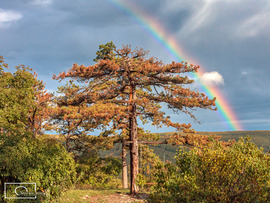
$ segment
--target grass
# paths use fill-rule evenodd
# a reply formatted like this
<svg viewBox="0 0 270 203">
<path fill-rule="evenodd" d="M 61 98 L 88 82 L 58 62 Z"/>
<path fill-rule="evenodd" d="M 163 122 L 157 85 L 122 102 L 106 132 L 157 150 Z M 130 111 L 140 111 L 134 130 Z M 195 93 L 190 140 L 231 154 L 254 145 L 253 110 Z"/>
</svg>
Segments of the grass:
<svg viewBox="0 0 270 203">
<path fill-rule="evenodd" d="M 89 189 L 85 190 L 79 189 L 72 189 L 63 193 L 60 197 L 56 199 L 51 201 L 52 203 L 65 202 L 72 202 L 81 203 L 88 202 L 87 199 L 89 200 L 92 197 L 96 197 L 98 196 L 101 197 L 96 200 L 103 203 L 102 197 L 104 197 L 109 194 L 125 194 L 129 192 L 129 189 L 117 189 L 99 190 L 95 190 Z"/>
</svg>

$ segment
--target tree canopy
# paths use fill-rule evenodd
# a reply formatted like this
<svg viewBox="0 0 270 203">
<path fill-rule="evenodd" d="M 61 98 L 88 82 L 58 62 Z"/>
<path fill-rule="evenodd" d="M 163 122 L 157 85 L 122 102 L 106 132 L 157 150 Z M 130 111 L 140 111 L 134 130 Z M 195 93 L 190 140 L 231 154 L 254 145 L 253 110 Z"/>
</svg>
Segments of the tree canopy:
<svg viewBox="0 0 270 203">
<path fill-rule="evenodd" d="M 148 53 L 141 49 L 132 51 L 130 46 L 124 46 L 123 49 L 115 50 L 115 54 L 117 57 L 101 59 L 94 65 L 87 66 L 75 64 L 66 72 L 61 73 L 57 76 L 54 76 L 55 79 L 71 78 L 86 84 L 79 89 L 73 98 L 69 100 L 69 104 L 74 105 L 78 105 L 85 103 L 90 105 L 95 104 L 101 105 L 106 104 L 103 108 L 108 108 L 111 104 L 110 108 L 118 108 L 117 117 L 113 114 L 108 113 L 107 117 L 114 118 L 119 121 L 116 129 L 127 129 L 129 124 L 121 121 L 124 117 L 129 118 L 132 104 L 136 102 L 136 114 L 145 122 L 149 121 L 158 127 L 163 125 L 174 127 L 178 130 L 191 128 L 189 124 L 181 124 L 171 122 L 169 117 L 162 111 L 160 103 L 166 103 L 168 108 L 173 110 L 177 113 L 183 112 L 195 117 L 189 110 L 197 108 L 213 109 L 215 99 L 210 99 L 203 93 L 195 92 L 185 86 L 195 82 L 183 74 L 191 72 L 196 72 L 199 66 L 189 65 L 183 62 L 179 63 L 172 62 L 171 64 L 165 65 L 154 57 L 146 58 Z M 130 99 L 131 93 L 136 93 L 136 98 Z M 105 49 L 103 45 L 102 50 Z"/>
<path fill-rule="evenodd" d="M 9 133 L 11 132 L 15 133 L 23 134 L 27 132 L 31 132 L 35 136 L 42 131 L 45 126 L 44 122 L 48 116 L 48 108 L 49 102 L 51 95 L 44 90 L 44 86 L 43 82 L 37 79 L 37 73 L 31 73 L 32 69 L 23 65 L 17 66 L 15 72 L 13 73 L 5 71 L 4 68 L 8 68 L 8 65 L 4 61 L 3 57 L 0 57 L 0 128 L 2 133 L 4 132 Z"/>
</svg>

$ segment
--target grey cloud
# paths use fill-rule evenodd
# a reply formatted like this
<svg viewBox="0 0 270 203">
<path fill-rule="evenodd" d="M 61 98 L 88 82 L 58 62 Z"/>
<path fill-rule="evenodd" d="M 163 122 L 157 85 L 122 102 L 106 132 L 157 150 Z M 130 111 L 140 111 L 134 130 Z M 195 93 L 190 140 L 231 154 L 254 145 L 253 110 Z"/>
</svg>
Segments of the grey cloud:
<svg viewBox="0 0 270 203">
<path fill-rule="evenodd" d="M 270 10 L 268 0 L 248 0 L 243 3 L 239 0 L 223 0 L 201 1 L 179 0 L 128 0 L 159 23 L 173 36 L 189 57 L 203 67 L 206 72 L 217 71 L 224 77 L 224 85 L 219 87 L 246 129 L 269 129 L 265 123 L 259 126 L 258 120 L 264 121 L 269 119 L 270 84 L 269 80 L 270 48 L 269 21 L 267 16 Z M 156 56 L 166 62 L 174 60 L 158 41 L 130 14 L 120 9 L 108 1 L 87 1 L 83 0 L 73 1 L 66 0 L 38 1 L 34 4 L 32 0 L 1 0 L 0 9 L 9 10 L 20 13 L 23 17 L 7 29 L 0 29 L 1 40 L 0 55 L 3 55 L 11 67 L 20 64 L 28 65 L 38 72 L 40 77 L 47 83 L 47 88 L 53 90 L 59 83 L 50 80 L 53 73 L 58 73 L 69 68 L 74 63 L 89 65 L 93 63 L 93 59 L 99 44 L 103 44 L 109 41 L 114 41 L 119 48 L 123 44 L 132 44 L 133 48 L 140 47 L 150 50 L 150 55 Z M 193 124 L 197 130 L 228 130 L 227 126 L 220 117 L 219 113 L 197 110 L 195 114 L 203 125 Z M 181 115 L 173 118 L 178 122 L 194 122 Z M 262 26 L 255 24 L 262 19 Z M 251 115 L 254 111 L 260 113 Z"/>
<path fill-rule="evenodd" d="M 109 1 L 89 1 L 79 0 L 77 1 L 69 1 L 66 3 L 64 3 L 68 1 L 55 1 L 53 8 L 60 11 L 66 12 L 68 15 L 64 23 L 67 23 L 73 25 L 91 26 L 97 28 L 101 28 L 115 26 L 119 27 L 120 26 L 129 26 L 132 22 L 134 20 L 124 13 L 119 10 L 114 4 Z"/>
</svg>

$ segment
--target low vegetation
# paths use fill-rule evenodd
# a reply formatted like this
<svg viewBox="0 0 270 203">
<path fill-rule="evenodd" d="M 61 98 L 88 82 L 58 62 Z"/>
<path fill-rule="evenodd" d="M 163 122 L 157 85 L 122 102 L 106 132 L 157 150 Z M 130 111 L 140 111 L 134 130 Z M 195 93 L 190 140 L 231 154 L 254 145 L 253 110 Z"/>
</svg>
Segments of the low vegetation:
<svg viewBox="0 0 270 203">
<path fill-rule="evenodd" d="M 270 200 L 270 172 L 269 168 L 270 162 L 270 157 L 266 154 L 247 138 L 246 139 L 240 138 L 241 139 L 230 147 L 225 148 L 218 142 L 206 148 L 196 147 L 190 151 L 180 150 L 177 155 L 175 164 L 169 163 L 158 165 L 153 175 L 157 184 L 154 188 L 151 196 L 152 202 L 266 202 Z"/>
<path fill-rule="evenodd" d="M 15 138 L 11 139 L 1 136 L 2 140 L 0 148 L 0 174 L 2 190 L 5 182 L 21 183 L 25 182 L 36 183 L 36 190 L 45 194 L 38 198 L 45 199 L 52 199 L 59 196 L 64 191 L 75 183 L 76 177 L 75 162 L 72 156 L 69 155 L 62 144 L 55 140 L 42 140 L 30 138 L 23 138 L 21 141 Z M 6 192 L 12 192 L 10 189 Z"/>
</svg>

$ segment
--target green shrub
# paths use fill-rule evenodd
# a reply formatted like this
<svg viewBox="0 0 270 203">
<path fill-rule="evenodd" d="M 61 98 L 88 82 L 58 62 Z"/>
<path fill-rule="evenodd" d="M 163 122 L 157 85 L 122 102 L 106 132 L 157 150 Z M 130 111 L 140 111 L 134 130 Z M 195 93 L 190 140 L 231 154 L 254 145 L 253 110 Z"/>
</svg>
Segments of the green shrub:
<svg viewBox="0 0 270 203">
<path fill-rule="evenodd" d="M 80 178 L 78 182 L 78 184 L 82 187 L 86 186 L 87 184 L 89 188 L 100 189 L 106 189 L 117 188 L 122 185 L 121 184 L 121 180 L 117 178 L 122 169 L 122 166 L 121 161 L 119 158 L 111 157 L 107 157 L 103 158 L 99 157 L 97 153 L 92 152 L 91 154 L 84 154 L 79 157 L 78 162 L 77 169 L 77 173 Z"/>
<path fill-rule="evenodd" d="M 211 147 L 200 149 L 199 147 L 189 151 L 180 150 L 176 160 L 176 164 L 160 164 L 156 167 L 156 171 L 154 175 L 157 183 L 151 196 L 153 202 L 266 202 L 270 200 L 270 156 L 266 154 L 247 138 L 245 139 L 241 138 L 233 146 L 225 148 L 219 143 L 215 143 Z"/>
<path fill-rule="evenodd" d="M 67 152 L 63 146 L 58 142 L 54 140 L 44 140 L 21 138 L 23 139 L 15 141 L 7 139 L 3 139 L 0 148 L 0 176 L 2 189 L 5 182 L 32 182 L 36 183 L 37 189 L 40 191 L 44 191 L 48 196 L 55 197 L 60 195 L 64 189 L 70 186 L 74 181 L 76 177 L 75 163 L 72 157 Z"/>
</svg>

